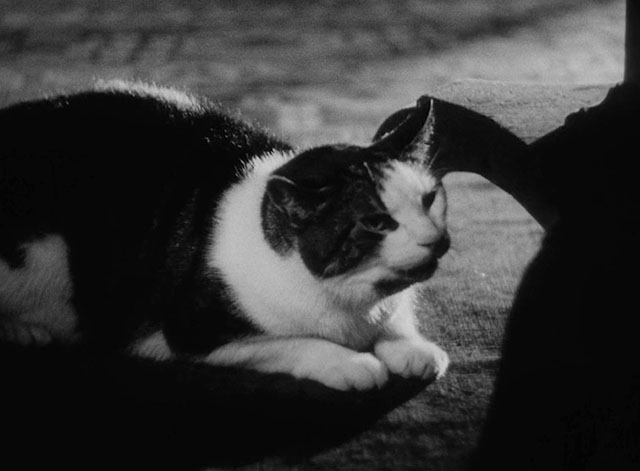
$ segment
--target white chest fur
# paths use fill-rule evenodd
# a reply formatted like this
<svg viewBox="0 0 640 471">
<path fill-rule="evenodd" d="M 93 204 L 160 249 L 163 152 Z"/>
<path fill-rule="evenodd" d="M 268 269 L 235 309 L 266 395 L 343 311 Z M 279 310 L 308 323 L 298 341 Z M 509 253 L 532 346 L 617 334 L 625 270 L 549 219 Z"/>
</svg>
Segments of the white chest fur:
<svg viewBox="0 0 640 471">
<path fill-rule="evenodd" d="M 257 160 L 244 179 L 226 193 L 219 208 L 217 224 L 208 261 L 210 266 L 223 277 L 231 288 L 231 294 L 240 312 L 271 335 L 280 336 L 300 336 L 321 337 L 357 349 L 367 347 L 378 334 L 382 320 L 367 309 L 355 311 L 340 305 L 327 287 L 311 274 L 295 251 L 284 257 L 276 253 L 265 240 L 261 226 L 261 204 L 269 173 L 288 159 L 288 155 L 274 154 Z"/>
</svg>

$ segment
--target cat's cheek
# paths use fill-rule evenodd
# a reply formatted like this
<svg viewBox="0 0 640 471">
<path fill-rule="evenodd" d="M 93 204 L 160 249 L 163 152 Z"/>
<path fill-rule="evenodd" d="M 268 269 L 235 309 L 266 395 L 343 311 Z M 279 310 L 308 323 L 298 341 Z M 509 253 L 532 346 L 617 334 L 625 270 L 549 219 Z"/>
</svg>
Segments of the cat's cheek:
<svg viewBox="0 0 640 471">
<path fill-rule="evenodd" d="M 293 372 L 294 376 L 313 380 L 321 383 L 330 388 L 345 391 L 354 389 L 360 391 L 370 390 L 376 388 L 380 388 L 388 381 L 388 372 L 385 366 L 380 360 L 370 353 L 360 353 L 352 352 L 302 359 Z"/>
<path fill-rule="evenodd" d="M 449 358 L 446 352 L 435 344 L 420 337 L 408 339 L 407 338 L 383 340 L 377 343 L 374 349 L 376 355 L 386 366 L 390 372 L 406 378 L 439 379 L 445 374 L 449 364 Z"/>
<path fill-rule="evenodd" d="M 430 258 L 430 251 L 424 247 L 419 246 L 412 238 L 410 238 L 406 230 L 398 230 L 388 236 L 381 245 L 379 253 L 381 258 L 386 266 L 393 270 L 403 270 L 410 269 Z"/>
</svg>

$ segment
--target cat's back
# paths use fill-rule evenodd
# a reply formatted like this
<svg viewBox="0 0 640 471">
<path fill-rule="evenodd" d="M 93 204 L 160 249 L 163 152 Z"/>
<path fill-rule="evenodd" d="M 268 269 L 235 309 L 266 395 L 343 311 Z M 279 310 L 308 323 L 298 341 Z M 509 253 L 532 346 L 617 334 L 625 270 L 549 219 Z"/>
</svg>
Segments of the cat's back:
<svg viewBox="0 0 640 471">
<path fill-rule="evenodd" d="M 50 336 L 67 340 L 76 335 L 77 313 L 86 326 L 95 323 L 94 332 L 126 331 L 138 315 L 130 312 L 142 298 L 150 304 L 164 304 L 186 277 L 202 277 L 204 258 L 221 195 L 242 178 L 242 170 L 255 157 L 289 148 L 261 129 L 232 116 L 202 98 L 171 89 L 121 81 L 101 84 L 90 90 L 15 104 L 0 110 L 0 338 L 26 337 L 46 340 Z M 44 333 L 32 326 L 48 326 Z"/>
<path fill-rule="evenodd" d="M 0 110 L 0 183 L 0 221 L 4 209 L 5 221 L 10 209 L 23 215 L 33 214 L 35 219 L 45 219 L 63 208 L 81 207 L 75 211 L 87 212 L 89 204 L 102 204 L 125 211 L 138 203 L 161 200 L 172 192 L 192 193 L 203 187 L 220 192 L 235 182 L 240 170 L 253 158 L 270 152 L 286 150 L 287 146 L 264 131 L 230 115 L 208 101 L 173 89 L 120 81 L 98 83 L 92 90 L 19 103 Z"/>
<path fill-rule="evenodd" d="M 111 162 L 126 160 L 131 165 L 138 161 L 150 161 L 161 165 L 160 155 L 151 153 L 162 151 L 162 157 L 173 164 L 187 162 L 194 166 L 199 160 L 216 161 L 220 164 L 248 159 L 272 150 L 287 148 L 284 144 L 261 129 L 237 118 L 204 98 L 191 95 L 175 89 L 122 81 L 100 82 L 89 90 L 18 103 L 0 110 L 0 128 L 2 136 L 0 143 L 0 160 L 5 162 L 15 156 L 26 158 L 61 156 L 81 156 L 86 161 L 108 156 Z"/>
</svg>

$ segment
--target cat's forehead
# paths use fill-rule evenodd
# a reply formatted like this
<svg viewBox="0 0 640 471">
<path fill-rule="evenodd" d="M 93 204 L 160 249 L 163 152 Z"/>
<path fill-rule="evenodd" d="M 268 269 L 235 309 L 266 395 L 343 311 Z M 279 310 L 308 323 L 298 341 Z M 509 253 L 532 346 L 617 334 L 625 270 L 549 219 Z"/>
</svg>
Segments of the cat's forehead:
<svg viewBox="0 0 640 471">
<path fill-rule="evenodd" d="M 360 179 L 373 180 L 377 179 L 374 173 L 382 159 L 380 155 L 361 147 L 348 145 L 328 145 L 309 149 L 299 154 L 285 165 L 278 169 L 277 174 L 299 183 L 303 186 L 307 185 L 314 186 L 325 184 L 337 184 Z"/>
<path fill-rule="evenodd" d="M 331 187 L 339 191 L 342 196 L 357 200 L 376 195 L 376 199 L 384 196 L 384 202 L 389 210 L 408 201 L 419 201 L 424 194 L 433 190 L 437 183 L 436 178 L 432 176 L 424 166 L 417 162 L 398 158 L 387 153 L 356 146 L 331 145 L 315 148 L 299 154 L 285 165 L 278 169 L 276 173 L 294 182 L 303 188 Z"/>
<path fill-rule="evenodd" d="M 393 161 L 384 165 L 381 172 L 381 178 L 379 183 L 381 199 L 389 211 L 393 212 L 406 205 L 412 203 L 419 203 L 423 195 L 434 190 L 438 183 L 437 179 L 422 167 L 415 163 L 400 161 Z"/>
</svg>

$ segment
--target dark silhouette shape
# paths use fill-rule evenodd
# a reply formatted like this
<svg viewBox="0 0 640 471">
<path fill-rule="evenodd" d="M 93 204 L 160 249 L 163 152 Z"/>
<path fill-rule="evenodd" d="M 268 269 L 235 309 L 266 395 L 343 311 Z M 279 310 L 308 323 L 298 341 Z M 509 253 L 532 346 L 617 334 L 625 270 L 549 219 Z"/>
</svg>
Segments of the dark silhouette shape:
<svg viewBox="0 0 640 471">
<path fill-rule="evenodd" d="M 514 197 L 543 227 L 548 228 L 555 222 L 557 208 L 551 199 L 550 191 L 541 172 L 542 167 L 538 154 L 533 152 L 522 140 L 490 118 L 459 105 L 426 95 L 420 98 L 415 106 L 399 110 L 387 118 L 378 129 L 374 137 L 375 142 L 402 124 L 405 132 L 411 132 L 422 124 L 431 110 L 435 121 L 434 132 L 425 163 L 437 174 L 442 176 L 447 173 L 457 171 L 472 172 L 484 177 Z"/>
<path fill-rule="evenodd" d="M 55 347 L 28 349 L 0 345 L 0 370 L 2 374 L 2 461 L 16 469 L 48 469 L 60 464 L 60 469 L 82 469 L 197 470 L 206 466 L 246 464 L 271 455 L 300 458 L 344 441 L 366 428 L 387 412 L 421 391 L 428 382 L 392 378 L 384 389 L 367 392 L 338 392 L 311 381 L 295 379 L 286 375 L 262 374 L 242 369 L 215 367 L 183 361 L 171 362 L 161 369 L 151 361 Z"/>
<path fill-rule="evenodd" d="M 502 361 L 488 418 L 471 469 L 564 470 L 607 470 L 640 469 L 640 369 L 637 336 L 637 292 L 640 261 L 639 206 L 637 194 L 637 174 L 640 86 L 624 84 L 612 89 L 600 105 L 569 115 L 565 125 L 534 143 L 530 149 L 542 164 L 542 176 L 559 215 L 557 223 L 551 227 L 540 251 L 529 267 L 519 287 L 508 323 Z"/>
<path fill-rule="evenodd" d="M 468 109 L 427 96 L 422 97 L 415 107 L 403 109 L 388 118 L 375 135 L 380 138 L 400 123 L 423 119 L 434 108 L 436 130 L 427 164 L 443 174 L 452 171 L 469 171 L 479 174 L 511 194 L 548 232 L 543 246 L 527 270 L 518 289 L 508 323 L 501 364 L 487 421 L 471 465 L 471 470 L 561 470 L 640 469 L 640 356 L 637 345 L 637 294 L 640 260 L 640 203 L 637 195 L 640 121 L 640 84 L 626 83 L 613 88 L 601 104 L 569 115 L 564 125 L 529 146 L 490 119 Z"/>
</svg>

